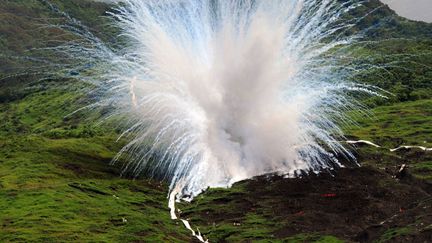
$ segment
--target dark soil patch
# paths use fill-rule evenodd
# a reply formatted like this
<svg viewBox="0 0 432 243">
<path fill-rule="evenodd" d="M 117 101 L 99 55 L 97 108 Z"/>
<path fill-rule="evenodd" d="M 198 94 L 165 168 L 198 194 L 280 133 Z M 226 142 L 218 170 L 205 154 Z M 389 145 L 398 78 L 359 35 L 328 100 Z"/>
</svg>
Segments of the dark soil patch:
<svg viewBox="0 0 432 243">
<path fill-rule="evenodd" d="M 182 216 L 193 218 L 195 213 L 198 218 L 195 223 L 207 223 L 206 233 L 210 235 L 215 231 L 234 222 L 239 222 L 243 230 L 249 228 L 267 228 L 271 230 L 273 239 L 285 239 L 294 235 L 316 233 L 320 235 L 331 235 L 343 240 L 358 242 L 370 242 L 379 240 L 427 242 L 431 240 L 432 232 L 429 228 L 432 222 L 432 196 L 422 188 L 430 186 L 412 178 L 409 173 L 399 180 L 390 172 L 386 172 L 369 167 L 340 169 L 336 172 L 305 176 L 301 178 L 285 178 L 276 175 L 262 176 L 235 184 L 231 190 L 235 191 L 241 188 L 245 192 L 237 195 L 228 194 L 223 199 L 214 197 L 215 192 L 209 191 L 204 193 L 200 199 L 188 206 Z M 263 218 L 269 222 L 251 223 L 246 220 L 246 216 L 251 214 Z M 215 210 L 200 210 L 211 207 L 211 205 L 221 205 Z"/>
</svg>

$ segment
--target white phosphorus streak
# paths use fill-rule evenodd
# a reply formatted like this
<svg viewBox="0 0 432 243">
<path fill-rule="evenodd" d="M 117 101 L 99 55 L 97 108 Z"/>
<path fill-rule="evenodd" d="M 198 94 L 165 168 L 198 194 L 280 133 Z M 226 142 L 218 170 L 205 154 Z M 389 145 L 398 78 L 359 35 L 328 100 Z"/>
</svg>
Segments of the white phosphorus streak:
<svg viewBox="0 0 432 243">
<path fill-rule="evenodd" d="M 423 146 L 402 146 L 392 149 L 389 150 L 392 152 L 394 152 L 401 149 L 420 149 L 424 151 L 432 151 L 432 148 L 428 148 Z"/>
<path fill-rule="evenodd" d="M 170 193 L 169 198 L 169 200 L 168 205 L 170 209 L 171 219 L 175 220 L 178 219 L 178 218 L 175 212 L 176 208 L 175 209 L 175 204 L 176 198 L 179 192 L 179 191 L 175 189 Z M 184 219 L 180 219 L 180 220 L 187 229 L 191 231 L 192 235 L 200 241 L 203 242 L 209 242 L 208 239 L 204 239 L 204 237 L 199 230 L 198 228 L 197 231 L 199 233 L 196 233 L 192 228 L 188 220 Z"/>
<path fill-rule="evenodd" d="M 359 140 L 355 141 L 349 140 L 347 141 L 345 141 L 349 144 L 365 144 L 369 145 L 379 148 L 382 147 L 370 141 L 364 140 Z"/>
<path fill-rule="evenodd" d="M 425 151 L 432 151 L 432 148 L 428 148 L 423 146 L 404 145 L 397 147 L 398 148 L 389 149 L 389 151 L 394 152 L 403 149 L 419 149 Z M 382 146 L 376 144 L 370 141 L 366 140 L 359 140 L 355 141 L 351 140 L 347 140 L 349 141 L 345 141 L 349 144 L 365 144 L 373 146 L 378 148 L 382 148 Z"/>
<path fill-rule="evenodd" d="M 226 187 L 237 181 L 268 173 L 278 172 L 294 176 L 300 171 L 316 172 L 341 166 L 337 154 L 354 159 L 352 154 L 344 147 L 342 130 L 338 126 L 350 122 L 346 112 L 361 108 L 350 93 L 377 95 L 370 86 L 357 84 L 353 78 L 361 70 L 370 69 L 371 65 L 356 61 L 350 54 L 363 33 L 352 30 L 363 17 L 352 17 L 349 12 L 363 3 L 357 0 L 340 1 L 336 0 L 195 0 L 124 0 L 110 14 L 119 33 L 116 48 L 108 45 L 63 12 L 71 24 L 60 26 L 81 38 L 53 48 L 69 64 L 60 74 L 90 83 L 96 100 L 90 107 L 102 107 L 106 117 L 121 117 L 125 123 L 120 125 L 124 130 L 121 137 L 129 140 L 113 161 L 125 161 L 124 171 L 136 176 L 144 173 L 155 178 L 169 181 L 170 192 L 179 187 L 177 197 L 192 197 L 209 187 Z"/>
</svg>

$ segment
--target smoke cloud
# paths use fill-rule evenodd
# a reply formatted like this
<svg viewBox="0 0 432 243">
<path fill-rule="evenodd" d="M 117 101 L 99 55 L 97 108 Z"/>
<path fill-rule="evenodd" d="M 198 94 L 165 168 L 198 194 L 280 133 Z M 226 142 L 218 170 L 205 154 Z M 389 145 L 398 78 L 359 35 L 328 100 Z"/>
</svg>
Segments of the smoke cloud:
<svg viewBox="0 0 432 243">
<path fill-rule="evenodd" d="M 142 172 L 171 182 L 171 189 L 180 188 L 182 195 L 195 195 L 209 186 L 228 186 L 235 181 L 270 172 L 279 172 L 294 175 L 301 170 L 316 172 L 342 165 L 336 158 L 337 153 L 351 156 L 338 141 L 343 135 L 337 125 L 338 121 L 345 120 L 344 111 L 355 107 L 346 92 L 367 90 L 347 81 L 353 68 L 346 61 L 342 66 L 340 61 L 347 55 L 345 46 L 350 45 L 357 37 L 343 35 L 344 30 L 350 28 L 356 20 L 342 20 L 345 13 L 359 5 L 349 2 L 341 5 L 338 1 L 295 0 L 291 1 L 273 0 L 269 1 L 237 0 L 211 1 L 191 0 L 153 1 L 128 0 L 113 13 L 114 20 L 129 44 L 118 50 L 110 49 L 89 33 L 80 33 L 86 44 L 62 46 L 63 53 L 68 53 L 80 63 L 86 63 L 86 71 L 79 74 L 78 78 L 92 83 L 99 90 L 100 100 L 95 106 L 109 105 L 114 115 L 122 114 L 128 127 L 123 134 L 130 142 L 119 154 L 118 158 L 128 161 L 124 170 L 138 174 Z"/>
</svg>

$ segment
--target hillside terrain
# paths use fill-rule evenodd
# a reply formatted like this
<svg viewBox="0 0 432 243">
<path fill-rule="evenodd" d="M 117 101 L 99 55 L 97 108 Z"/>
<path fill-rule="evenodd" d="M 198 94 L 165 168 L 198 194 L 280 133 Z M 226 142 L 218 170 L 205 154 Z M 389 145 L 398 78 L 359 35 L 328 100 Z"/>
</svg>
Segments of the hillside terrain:
<svg viewBox="0 0 432 243">
<path fill-rule="evenodd" d="M 30 54 L 60 42 L 72 40 L 73 36 L 54 28 L 46 28 L 47 24 L 61 24 L 65 17 L 63 12 L 80 21 L 100 38 L 111 45 L 119 45 L 114 37 L 117 30 L 110 25 L 106 13 L 110 8 L 108 4 L 86 0 L 0 0 L 0 236 L 0 242 L 188 242 L 195 240 L 181 222 L 170 219 L 167 197 L 168 188 L 165 182 L 160 182 L 144 177 L 130 178 L 126 175 L 120 176 L 122 163 L 110 163 L 125 141 L 116 141 L 120 129 L 111 122 L 100 124 L 96 122 L 103 112 L 73 112 L 91 102 L 91 98 L 80 92 L 83 88 L 72 80 L 44 79 L 45 62 L 29 58 Z M 389 150 L 404 145 L 432 147 L 432 24 L 410 21 L 396 16 L 393 11 L 373 0 L 350 15 L 362 16 L 371 11 L 352 31 L 362 32 L 369 38 L 351 50 L 353 57 L 359 62 L 372 62 L 382 68 L 360 69 L 354 80 L 377 86 L 389 92 L 386 97 L 358 97 L 371 108 L 368 116 L 353 112 L 352 116 L 357 125 L 343 127 L 349 140 L 369 140 L 383 147 L 379 148 L 366 145 L 348 145 L 356 155 L 359 167 L 352 161 L 346 161 L 347 168 L 324 172 L 319 175 L 307 175 L 294 179 L 276 175 L 266 175 L 237 183 L 230 189 L 208 189 L 190 203 L 182 202 L 177 204 L 180 216 L 187 219 L 213 242 L 432 242 L 432 152 L 418 149 L 401 149 L 394 152 Z M 44 60 L 56 59 L 47 55 Z"/>
</svg>

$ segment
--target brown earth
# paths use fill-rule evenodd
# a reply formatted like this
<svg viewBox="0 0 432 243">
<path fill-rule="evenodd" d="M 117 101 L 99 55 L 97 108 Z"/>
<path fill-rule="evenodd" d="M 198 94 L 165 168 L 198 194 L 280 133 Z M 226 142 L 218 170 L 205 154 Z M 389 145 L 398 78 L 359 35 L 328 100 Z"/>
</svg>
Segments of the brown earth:
<svg viewBox="0 0 432 243">
<path fill-rule="evenodd" d="M 237 183 L 230 189 L 209 190 L 200 196 L 189 205 L 184 206 L 183 218 L 191 218 L 191 223 L 195 226 L 200 226 L 201 232 L 214 242 L 230 242 L 240 239 L 245 242 L 253 242 L 257 240 L 263 240 L 276 241 L 281 240 L 291 242 L 289 237 L 305 234 L 328 235 L 333 236 L 344 241 L 357 242 L 432 242 L 432 204 L 431 185 L 412 176 L 406 168 L 401 174 L 391 169 L 380 170 L 369 166 L 355 168 L 344 168 L 337 171 L 322 173 L 318 175 L 308 175 L 301 178 L 285 178 L 275 175 L 262 176 Z M 254 229 L 268 229 L 267 235 L 245 236 L 242 232 Z M 250 223 L 247 219 L 251 214 L 264 220 Z M 313 238 L 305 238 L 297 241 L 306 242 L 317 240 Z M 235 229 L 224 230 L 228 226 Z M 217 209 L 212 209 L 210 205 Z"/>
</svg>

